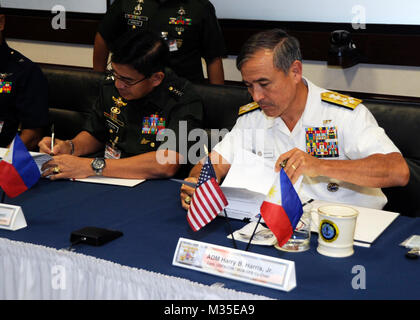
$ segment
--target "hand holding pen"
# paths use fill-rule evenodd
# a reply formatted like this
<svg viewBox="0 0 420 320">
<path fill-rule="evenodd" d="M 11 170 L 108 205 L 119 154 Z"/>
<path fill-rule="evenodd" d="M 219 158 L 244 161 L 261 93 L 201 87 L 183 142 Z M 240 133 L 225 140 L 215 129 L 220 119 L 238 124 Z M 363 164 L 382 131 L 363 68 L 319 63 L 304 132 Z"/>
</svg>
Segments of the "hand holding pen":
<svg viewBox="0 0 420 320">
<path fill-rule="evenodd" d="M 51 130 L 51 137 L 44 137 L 38 144 L 40 152 L 49 154 L 52 156 L 54 156 L 62 154 L 73 154 L 74 152 L 74 146 L 72 141 L 70 140 L 65 140 L 56 139 L 55 136 L 54 125 L 52 125 Z"/>
</svg>

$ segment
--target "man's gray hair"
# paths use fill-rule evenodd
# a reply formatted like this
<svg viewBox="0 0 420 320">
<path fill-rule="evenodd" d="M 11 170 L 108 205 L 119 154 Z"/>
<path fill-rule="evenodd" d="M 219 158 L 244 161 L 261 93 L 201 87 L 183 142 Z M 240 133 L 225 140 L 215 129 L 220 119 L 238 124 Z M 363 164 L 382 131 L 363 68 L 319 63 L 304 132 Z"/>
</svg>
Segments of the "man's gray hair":
<svg viewBox="0 0 420 320">
<path fill-rule="evenodd" d="M 238 70 L 241 70 L 243 64 L 255 55 L 259 50 L 266 49 L 273 51 L 273 63 L 276 68 L 281 70 L 286 74 L 287 74 L 293 62 L 297 60 L 302 61 L 299 42 L 295 37 L 291 36 L 281 29 L 272 29 L 255 34 L 248 39 L 243 46 L 237 58 L 236 63 Z"/>
</svg>

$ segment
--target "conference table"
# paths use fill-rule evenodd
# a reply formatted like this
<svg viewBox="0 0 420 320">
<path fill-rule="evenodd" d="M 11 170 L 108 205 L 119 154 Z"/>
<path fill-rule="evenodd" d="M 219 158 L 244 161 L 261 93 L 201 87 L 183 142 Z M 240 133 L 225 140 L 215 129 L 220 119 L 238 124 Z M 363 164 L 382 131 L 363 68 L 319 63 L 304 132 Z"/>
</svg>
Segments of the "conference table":
<svg viewBox="0 0 420 320">
<path fill-rule="evenodd" d="M 223 217 L 219 217 L 199 231 L 194 232 L 187 223 L 186 211 L 181 207 L 179 197 L 180 184 L 170 180 L 150 180 L 133 187 L 129 187 L 64 180 L 56 181 L 42 179 L 32 188 L 14 199 L 6 198 L 6 203 L 21 206 L 28 226 L 16 231 L 0 230 L 0 299 L 217 299 L 224 300 L 279 299 L 420 299 L 419 259 L 408 259 L 405 255 L 408 250 L 399 244 L 411 235 L 420 234 L 420 219 L 399 216 L 375 241 L 369 248 L 355 246 L 355 254 L 346 258 L 333 258 L 321 255 L 316 251 L 318 234 L 312 233 L 310 250 L 304 252 L 294 253 L 280 251 L 273 247 L 252 245 L 249 251 L 295 262 L 297 287 L 288 292 L 269 288 L 175 266 L 172 261 L 179 237 L 232 248 L 232 240 L 227 238 L 230 228 L 236 230 L 246 225 L 243 221 L 230 219 L 230 226 Z M 92 226 L 121 231 L 124 235 L 101 246 L 79 244 L 69 249 L 71 232 L 87 226 Z M 361 269 L 364 273 L 363 286 L 355 285 Z M 237 242 L 239 250 L 245 250 L 247 243 Z"/>
</svg>

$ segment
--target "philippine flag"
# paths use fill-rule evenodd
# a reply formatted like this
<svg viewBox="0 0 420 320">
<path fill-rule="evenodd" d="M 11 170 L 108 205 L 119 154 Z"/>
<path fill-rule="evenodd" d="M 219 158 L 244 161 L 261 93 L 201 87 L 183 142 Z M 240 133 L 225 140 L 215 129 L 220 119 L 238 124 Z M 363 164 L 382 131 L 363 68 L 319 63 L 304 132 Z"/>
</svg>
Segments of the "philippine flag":
<svg viewBox="0 0 420 320">
<path fill-rule="evenodd" d="M 266 224 L 276 237 L 279 246 L 283 246 L 291 237 L 303 213 L 302 204 L 299 197 L 285 171 L 282 168 L 260 209 L 261 214 Z"/>
<path fill-rule="evenodd" d="M 40 172 L 35 162 L 18 135 L 16 135 L 5 155 L 0 163 L 0 186 L 7 195 L 7 196 L 12 198 L 19 195 L 30 188 L 37 183 L 40 177 Z"/>
</svg>

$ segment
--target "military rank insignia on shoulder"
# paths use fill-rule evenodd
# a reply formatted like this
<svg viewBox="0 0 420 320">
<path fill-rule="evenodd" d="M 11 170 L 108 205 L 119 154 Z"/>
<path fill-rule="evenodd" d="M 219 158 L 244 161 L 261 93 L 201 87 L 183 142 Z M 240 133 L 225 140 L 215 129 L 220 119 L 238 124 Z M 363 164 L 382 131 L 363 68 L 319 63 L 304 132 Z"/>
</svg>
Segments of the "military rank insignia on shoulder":
<svg viewBox="0 0 420 320">
<path fill-rule="evenodd" d="M 362 102 L 362 100 L 345 95 L 335 92 L 322 92 L 321 97 L 322 101 L 347 108 L 353 110 Z"/>
<path fill-rule="evenodd" d="M 257 102 L 253 102 L 248 104 L 247 104 L 240 107 L 238 114 L 239 116 L 247 113 L 251 111 L 253 111 L 259 109 L 260 107 Z"/>
<path fill-rule="evenodd" d="M 173 96 L 178 97 L 182 97 L 184 94 L 184 92 L 178 89 L 171 85 L 168 88 L 169 91 Z"/>
</svg>

